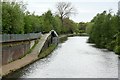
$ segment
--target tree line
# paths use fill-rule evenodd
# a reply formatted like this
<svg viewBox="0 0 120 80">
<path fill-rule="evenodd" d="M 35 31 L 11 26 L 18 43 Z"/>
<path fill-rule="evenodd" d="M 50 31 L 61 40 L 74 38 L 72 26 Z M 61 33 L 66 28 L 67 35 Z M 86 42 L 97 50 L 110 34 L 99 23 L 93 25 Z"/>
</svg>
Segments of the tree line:
<svg viewBox="0 0 120 80">
<path fill-rule="evenodd" d="M 68 34 L 73 33 L 77 34 L 84 33 L 88 33 L 90 37 L 89 38 L 88 42 L 93 43 L 95 43 L 97 47 L 104 48 L 106 48 L 110 50 L 115 51 L 115 53 L 120 54 L 120 16 L 120 12 L 119 10 L 117 15 L 112 15 L 110 11 L 108 14 L 105 10 L 103 13 L 99 14 L 97 14 L 90 22 L 84 23 L 86 22 L 81 22 L 77 23 L 72 20 L 69 19 L 70 15 L 74 14 L 74 9 L 71 5 L 71 3 L 67 3 L 63 2 L 58 3 L 56 7 L 58 11 L 57 10 L 57 14 L 54 14 L 49 10 L 41 15 L 35 15 L 34 13 L 30 13 L 30 12 L 26 10 L 26 5 L 22 2 L 2 2 L 2 34 L 17 34 L 36 33 L 40 32 L 44 33 L 48 33 L 50 30 L 54 30 L 59 34 Z"/>
<path fill-rule="evenodd" d="M 71 7 L 71 3 L 67 3 L 63 2 L 58 3 L 56 7 L 58 9 L 57 14 L 54 14 L 50 11 L 52 10 L 49 10 L 41 15 L 35 15 L 34 13 L 30 13 L 30 12 L 26 10 L 26 5 L 22 2 L 2 2 L 2 33 L 5 34 L 20 34 L 31 33 L 35 33 L 39 32 L 46 33 L 53 29 L 59 34 L 77 33 L 81 31 L 78 30 L 81 29 L 79 24 L 75 22 L 74 21 L 69 19 L 69 16 L 73 14 L 74 9 Z"/>
<path fill-rule="evenodd" d="M 92 22 L 88 23 L 86 30 L 90 37 L 89 38 L 88 42 L 93 43 L 95 43 L 97 47 L 102 48 L 107 48 L 109 50 L 113 51 L 118 54 L 120 54 L 120 12 L 117 13 L 119 14 L 113 15 L 112 16 L 111 12 L 107 13 L 106 11 L 102 12 L 101 14 L 97 14 L 91 21 Z"/>
</svg>

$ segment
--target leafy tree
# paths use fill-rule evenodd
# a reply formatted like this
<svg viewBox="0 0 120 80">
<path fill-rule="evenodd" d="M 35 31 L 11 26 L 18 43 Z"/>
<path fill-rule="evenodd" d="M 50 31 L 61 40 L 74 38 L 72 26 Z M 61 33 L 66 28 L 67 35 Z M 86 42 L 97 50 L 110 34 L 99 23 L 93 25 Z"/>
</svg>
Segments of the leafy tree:
<svg viewBox="0 0 120 80">
<path fill-rule="evenodd" d="M 117 54 L 120 54 L 120 36 L 119 38 L 120 34 L 120 26 L 119 28 L 120 23 L 120 19 L 119 15 L 116 15 L 112 16 L 111 13 L 109 13 L 107 14 L 105 10 L 103 13 L 99 14 L 96 15 L 91 22 L 92 24 L 93 22 L 92 28 L 89 33 L 90 35 L 89 42 L 91 42 L 95 43 L 97 47 L 103 47 L 108 49 L 111 50 L 115 51 Z"/>
<path fill-rule="evenodd" d="M 64 13 L 63 15 L 62 13 L 62 16 L 59 15 L 61 14 L 55 15 L 53 15 L 50 10 L 49 10 L 42 15 L 40 16 L 33 14 L 35 13 L 31 13 L 28 11 L 26 11 L 26 8 L 23 2 L 3 2 L 2 5 L 3 5 L 2 9 L 3 13 L 2 15 L 3 19 L 2 20 L 3 24 L 3 28 L 2 31 L 4 35 L 4 33 L 9 34 L 15 34 L 30 33 L 34 33 L 41 32 L 46 33 L 53 29 L 57 31 L 57 33 L 61 34 L 68 33 L 72 33 L 77 32 L 78 28 L 77 26 L 78 24 L 73 21 L 69 19 L 69 17 L 72 13 L 73 9 L 72 11 L 73 7 L 71 5 L 71 3 L 62 3 L 63 4 L 59 5 L 59 9 L 61 7 L 64 7 L 64 10 L 63 8 L 62 11 L 65 10 Z M 62 18 L 63 22 L 61 21 L 61 16 Z M 62 5 L 64 4 L 64 6 Z"/>
<path fill-rule="evenodd" d="M 24 15 L 24 20 L 25 24 L 24 27 L 25 33 L 34 33 L 42 31 L 41 30 L 42 24 L 40 22 L 40 17 L 39 16 L 35 16 L 33 12 L 33 14 L 29 14 L 29 12 L 26 12 L 25 17 Z"/>
<path fill-rule="evenodd" d="M 55 22 L 54 30 L 59 34 L 63 33 L 62 32 L 62 24 L 59 16 L 57 15 L 53 18 L 55 19 L 54 23 Z"/>
<path fill-rule="evenodd" d="M 64 31 L 63 29 L 64 32 L 62 33 L 74 33 L 76 29 L 76 23 L 75 25 L 74 21 L 73 21 L 68 18 L 66 18 L 62 21 L 64 21 L 64 29 L 63 27 Z"/>
<path fill-rule="evenodd" d="M 55 25 L 55 21 L 53 20 L 55 20 L 50 10 L 48 10 L 45 14 L 41 15 L 43 16 L 43 27 L 42 28 L 43 32 L 48 32 L 53 29 L 54 29 Z"/>
<path fill-rule="evenodd" d="M 103 21 L 105 17 L 106 13 L 105 11 L 101 14 L 97 15 L 95 20 L 94 23 L 93 27 L 92 32 L 90 35 L 90 42 L 92 42 L 96 43 L 97 46 L 101 47 L 102 45 L 101 44 L 101 40 L 103 37 L 103 35 L 101 35 L 102 26 L 104 25 L 102 25 L 104 21 Z M 103 43 L 102 42 L 102 44 L 103 44 Z"/>
<path fill-rule="evenodd" d="M 90 22 L 86 24 L 86 33 L 89 34 L 91 33 L 94 23 L 92 22 Z"/>
<path fill-rule="evenodd" d="M 17 34 L 20 33 L 24 33 L 24 17 L 23 10 L 20 4 L 15 2 L 10 2 L 12 3 L 8 2 L 2 2 L 2 27 L 3 25 L 2 29 L 3 27 L 2 31 L 3 33 L 7 33 L 12 34 L 13 33 Z"/>
<path fill-rule="evenodd" d="M 78 26 L 79 32 L 81 33 L 85 33 L 86 29 L 86 25 L 87 27 L 86 23 L 82 22 L 80 22 Z"/>
</svg>

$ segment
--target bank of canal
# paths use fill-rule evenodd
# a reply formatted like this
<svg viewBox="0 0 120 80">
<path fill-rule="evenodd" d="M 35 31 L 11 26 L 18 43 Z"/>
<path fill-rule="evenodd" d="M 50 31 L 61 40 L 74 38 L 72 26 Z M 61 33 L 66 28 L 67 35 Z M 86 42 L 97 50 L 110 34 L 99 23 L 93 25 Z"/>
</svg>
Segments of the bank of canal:
<svg viewBox="0 0 120 80">
<path fill-rule="evenodd" d="M 77 37 L 68 37 L 68 40 L 63 43 L 58 44 L 58 46 L 52 53 L 52 54 L 47 57 L 36 62 L 10 75 L 9 75 L 5 77 L 12 78 L 118 78 L 118 56 L 112 52 L 105 49 L 101 49 L 93 47 L 93 44 L 86 43 L 88 38 L 89 37 L 81 37 L 75 36 Z"/>
</svg>

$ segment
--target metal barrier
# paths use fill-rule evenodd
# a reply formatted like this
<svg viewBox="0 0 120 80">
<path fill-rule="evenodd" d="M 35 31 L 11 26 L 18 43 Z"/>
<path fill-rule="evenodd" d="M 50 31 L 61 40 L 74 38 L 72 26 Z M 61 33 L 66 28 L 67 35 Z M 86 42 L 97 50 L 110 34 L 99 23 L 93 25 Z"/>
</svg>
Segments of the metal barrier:
<svg viewBox="0 0 120 80">
<path fill-rule="evenodd" d="M 15 41 L 28 40 L 40 38 L 41 34 L 42 36 L 41 31 L 40 33 L 36 33 L 22 34 L 0 34 L 1 37 L 2 35 L 2 41 L 0 41 L 1 42 L 8 42 Z"/>
</svg>

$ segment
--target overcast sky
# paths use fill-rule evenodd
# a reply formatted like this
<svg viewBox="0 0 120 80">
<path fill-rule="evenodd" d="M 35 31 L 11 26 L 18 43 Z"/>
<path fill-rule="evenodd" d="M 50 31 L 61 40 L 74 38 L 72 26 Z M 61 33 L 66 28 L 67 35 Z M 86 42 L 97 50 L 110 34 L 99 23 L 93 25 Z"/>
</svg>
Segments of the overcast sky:
<svg viewBox="0 0 120 80">
<path fill-rule="evenodd" d="M 109 9 L 112 9 L 113 13 L 116 13 L 118 9 L 118 1 L 120 1 L 120 0 L 88 0 L 90 1 L 86 0 L 23 0 L 24 2 L 28 4 L 27 7 L 28 11 L 33 12 L 35 12 L 36 15 L 41 15 L 45 12 L 49 10 L 51 10 L 53 14 L 54 13 L 56 12 L 56 7 L 55 7 L 57 2 L 63 1 L 66 2 L 71 2 L 75 9 L 76 9 L 77 13 L 76 15 L 70 17 L 70 19 L 74 20 L 76 22 L 83 22 L 81 21 L 85 22 L 89 22 L 97 13 L 100 13 L 104 11 L 104 10 L 109 11 Z"/>
</svg>

